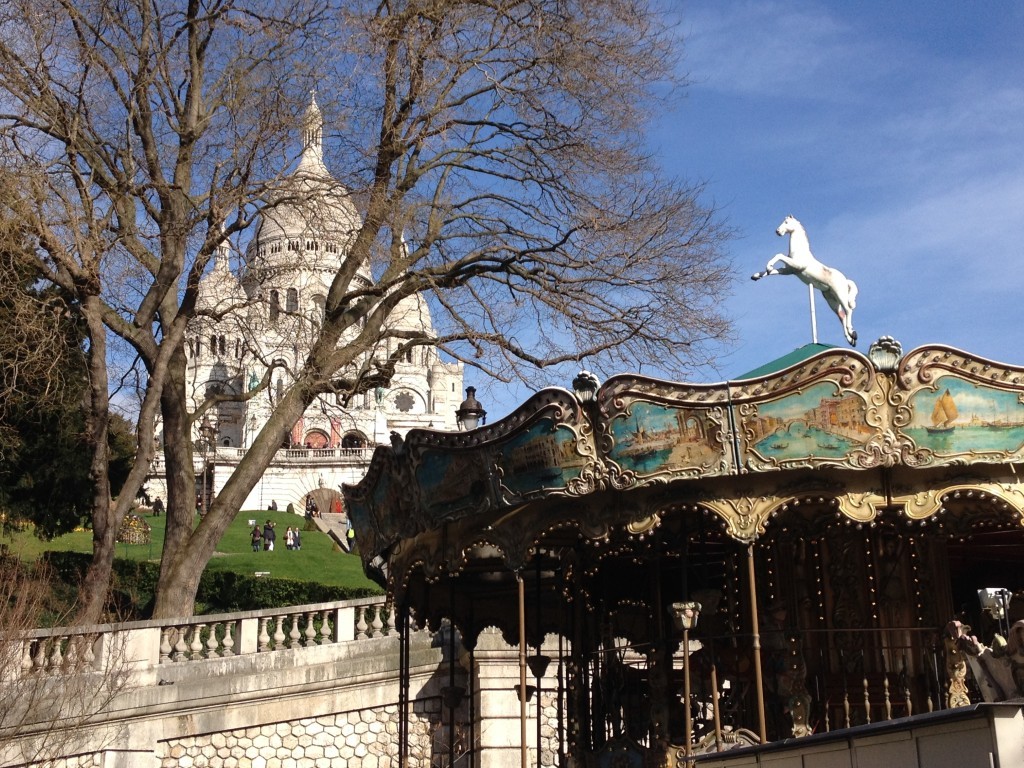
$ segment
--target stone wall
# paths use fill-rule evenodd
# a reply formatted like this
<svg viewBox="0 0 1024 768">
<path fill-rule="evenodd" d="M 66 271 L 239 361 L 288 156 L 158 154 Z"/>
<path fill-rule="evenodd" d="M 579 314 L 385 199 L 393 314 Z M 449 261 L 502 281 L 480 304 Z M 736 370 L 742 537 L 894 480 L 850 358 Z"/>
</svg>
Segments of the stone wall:
<svg viewBox="0 0 1024 768">
<path fill-rule="evenodd" d="M 314 768 L 381 768 L 398 764 L 399 707 L 391 706 L 269 724 L 224 732 L 192 736 L 160 742 L 157 752 L 161 768 L 296 768 L 303 766 Z M 441 704 L 436 698 L 414 702 L 414 715 L 409 720 L 410 747 L 409 768 L 427 768 L 436 763 L 437 735 L 441 725 Z"/>
</svg>

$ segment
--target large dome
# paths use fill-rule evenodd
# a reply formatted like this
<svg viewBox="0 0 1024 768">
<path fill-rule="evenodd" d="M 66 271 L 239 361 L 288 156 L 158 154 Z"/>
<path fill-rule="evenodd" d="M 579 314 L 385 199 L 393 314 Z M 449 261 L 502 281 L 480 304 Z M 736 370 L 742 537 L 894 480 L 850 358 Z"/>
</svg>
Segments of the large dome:
<svg viewBox="0 0 1024 768">
<path fill-rule="evenodd" d="M 303 150 L 296 168 L 285 180 L 260 218 L 254 239 L 247 250 L 247 259 L 251 267 L 267 269 L 286 269 L 305 268 L 335 272 L 341 265 L 361 224 L 361 219 L 346 188 L 331 175 L 323 161 L 322 116 L 314 96 L 304 116 L 302 134 Z M 367 267 L 359 271 L 367 280 L 371 276 Z"/>
</svg>

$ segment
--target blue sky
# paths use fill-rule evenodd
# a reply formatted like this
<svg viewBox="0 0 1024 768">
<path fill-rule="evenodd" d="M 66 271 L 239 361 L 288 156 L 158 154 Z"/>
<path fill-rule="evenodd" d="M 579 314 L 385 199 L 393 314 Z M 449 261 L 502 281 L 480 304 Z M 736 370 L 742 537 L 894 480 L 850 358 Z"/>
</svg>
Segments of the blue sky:
<svg viewBox="0 0 1024 768">
<path fill-rule="evenodd" d="M 772 277 L 753 283 L 748 277 L 788 244 L 773 231 L 788 213 L 803 221 L 817 259 L 841 270 L 860 287 L 854 321 L 861 351 L 882 334 L 897 337 L 906 351 L 926 343 L 948 344 L 994 360 L 1024 365 L 1021 312 L 1024 307 L 1024 3 L 998 0 L 983 3 L 911 0 L 867 2 L 677 0 L 678 30 L 683 39 L 683 68 L 692 82 L 681 99 L 656 120 L 651 145 L 669 175 L 708 182 L 708 201 L 717 205 L 739 236 L 727 247 L 738 277 L 724 308 L 735 324 L 735 341 L 721 349 L 716 364 L 691 377 L 702 382 L 730 379 L 812 341 L 806 288 L 796 277 Z M 501 417 L 528 395 L 528 388 L 486 387 L 492 418 Z M 819 342 L 845 346 L 840 324 L 819 296 L 816 300 Z M 644 374 L 659 375 L 654 364 Z"/>
</svg>

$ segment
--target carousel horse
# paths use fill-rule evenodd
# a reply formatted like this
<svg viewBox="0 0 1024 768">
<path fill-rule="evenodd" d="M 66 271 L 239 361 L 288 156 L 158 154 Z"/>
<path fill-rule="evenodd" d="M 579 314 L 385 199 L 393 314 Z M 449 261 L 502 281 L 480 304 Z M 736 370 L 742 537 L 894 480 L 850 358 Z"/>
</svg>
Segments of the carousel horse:
<svg viewBox="0 0 1024 768">
<path fill-rule="evenodd" d="M 813 256 L 805 230 L 799 221 L 790 215 L 785 218 L 776 231 L 778 236 L 790 235 L 788 254 L 776 254 L 767 264 L 765 271 L 753 274 L 750 279 L 757 280 L 770 275 L 795 275 L 803 282 L 819 290 L 830 308 L 834 311 L 842 323 L 845 336 L 851 345 L 856 345 L 857 334 L 852 325 L 852 314 L 856 304 L 857 286 L 838 270 L 825 266 Z M 781 262 L 783 266 L 775 266 Z"/>
</svg>

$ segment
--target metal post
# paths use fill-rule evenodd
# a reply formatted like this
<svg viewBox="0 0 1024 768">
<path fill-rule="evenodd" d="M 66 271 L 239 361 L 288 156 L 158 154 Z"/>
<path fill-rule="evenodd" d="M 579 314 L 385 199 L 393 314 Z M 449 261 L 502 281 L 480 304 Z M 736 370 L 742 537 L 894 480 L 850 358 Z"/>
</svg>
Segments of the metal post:
<svg viewBox="0 0 1024 768">
<path fill-rule="evenodd" d="M 690 668 L 689 657 L 690 653 L 689 634 L 689 629 L 684 626 L 683 633 L 683 660 L 684 682 L 684 715 L 685 719 L 684 752 L 687 767 L 689 766 L 692 752 L 692 725 Z"/>
<path fill-rule="evenodd" d="M 759 733 L 762 744 L 767 742 L 766 721 L 764 698 L 764 689 L 762 667 L 756 583 L 753 545 L 749 544 L 747 550 L 748 574 L 752 629 L 752 643 L 759 725 Z"/>
<path fill-rule="evenodd" d="M 818 340 L 816 321 L 814 290 L 813 286 L 809 284 L 808 287 L 809 294 L 810 314 L 812 334 L 812 343 L 817 344 Z"/>
<path fill-rule="evenodd" d="M 520 676 L 519 696 L 520 701 L 521 739 L 521 768 L 529 768 L 527 746 L 527 711 L 526 688 L 526 674 L 527 670 L 526 653 L 525 606 L 525 583 L 521 572 L 517 572 L 519 611 L 519 654 Z"/>
</svg>

